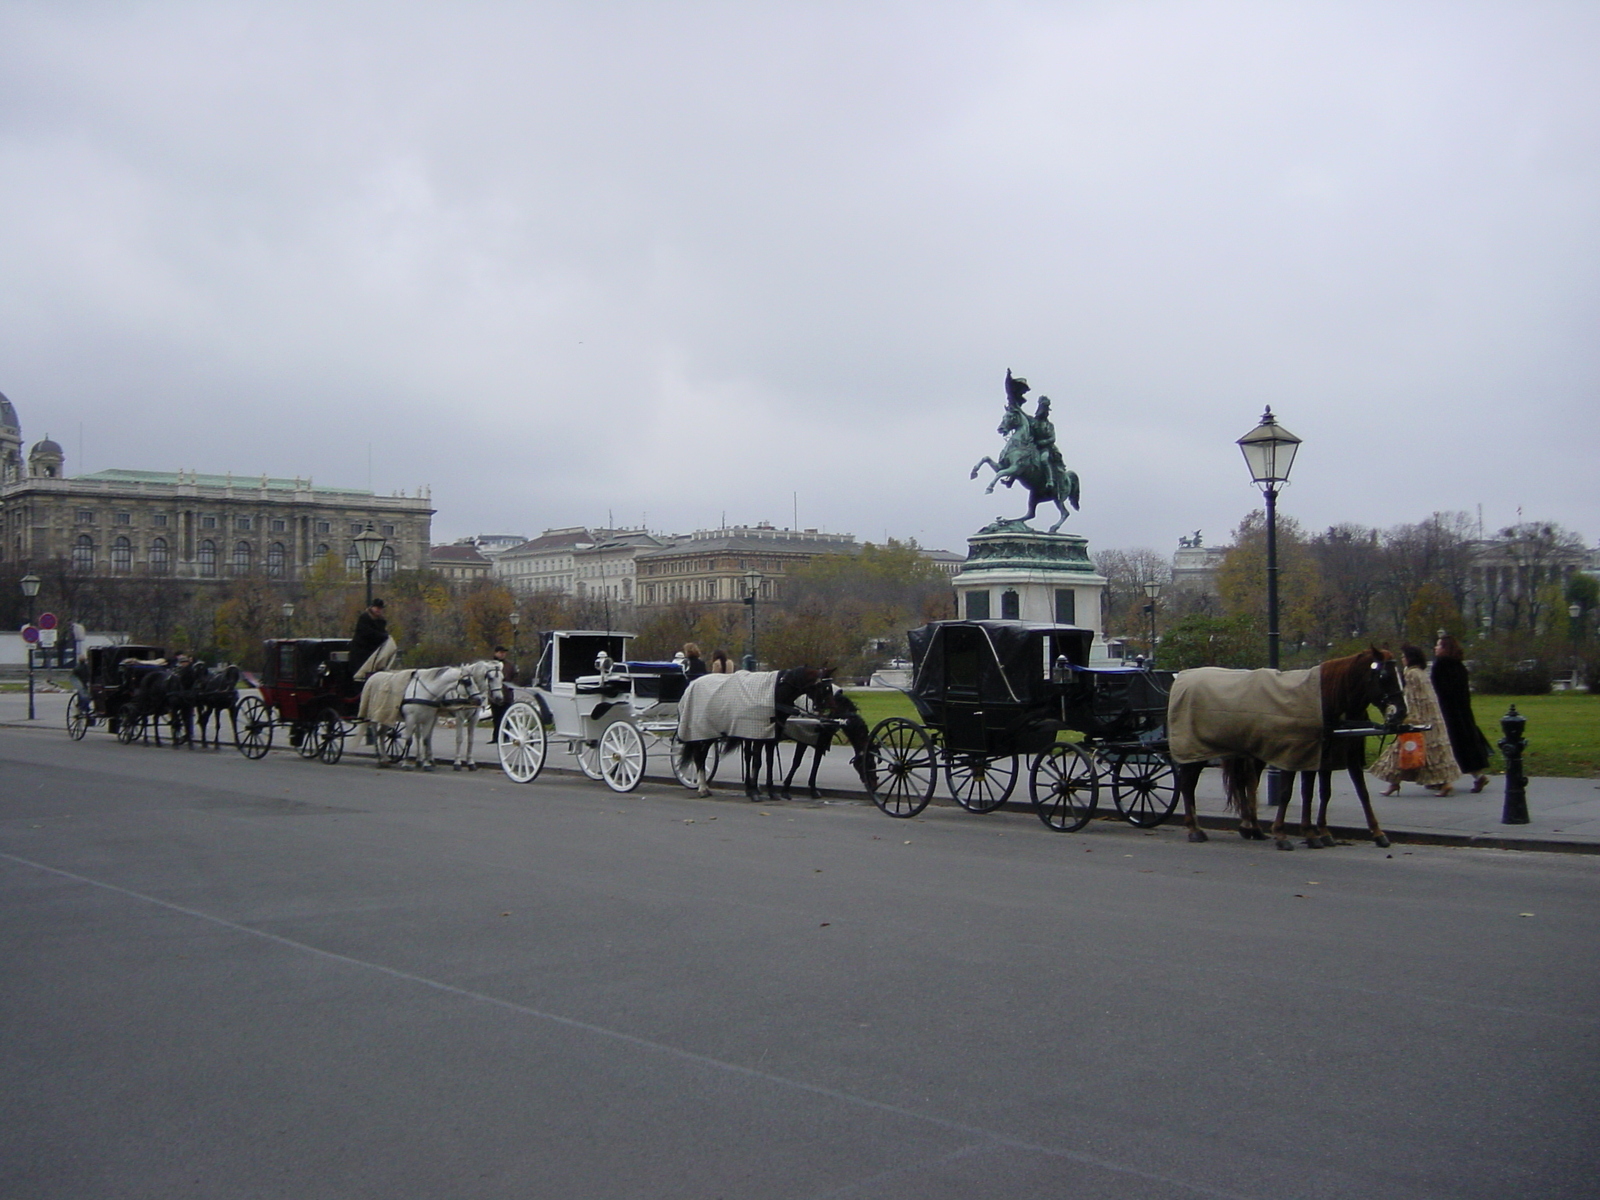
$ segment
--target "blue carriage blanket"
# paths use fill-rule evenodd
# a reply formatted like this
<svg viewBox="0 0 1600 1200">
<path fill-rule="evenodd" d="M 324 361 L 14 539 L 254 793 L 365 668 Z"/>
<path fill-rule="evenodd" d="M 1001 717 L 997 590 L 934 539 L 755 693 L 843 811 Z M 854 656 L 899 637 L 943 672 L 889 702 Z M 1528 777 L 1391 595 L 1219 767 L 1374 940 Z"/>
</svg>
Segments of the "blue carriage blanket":
<svg viewBox="0 0 1600 1200">
<path fill-rule="evenodd" d="M 725 736 L 759 740 L 772 737 L 775 714 L 775 688 L 778 672 L 738 672 L 729 675 L 713 674 L 702 675 L 691 682 L 679 703 L 679 741 L 703 741 Z"/>
<path fill-rule="evenodd" d="M 1288 772 L 1319 769 L 1324 732 L 1320 665 L 1308 670 L 1285 671 L 1200 668 L 1179 672 L 1172 687 L 1168 707 L 1169 754 L 1175 763 L 1187 763 L 1245 753 Z"/>
</svg>

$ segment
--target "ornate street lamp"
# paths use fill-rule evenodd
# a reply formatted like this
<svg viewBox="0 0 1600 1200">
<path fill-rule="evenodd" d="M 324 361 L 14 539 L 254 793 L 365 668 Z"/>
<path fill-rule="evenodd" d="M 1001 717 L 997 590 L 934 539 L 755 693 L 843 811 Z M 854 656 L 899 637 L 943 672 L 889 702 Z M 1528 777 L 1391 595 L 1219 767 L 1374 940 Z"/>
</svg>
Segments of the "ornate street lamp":
<svg viewBox="0 0 1600 1200">
<path fill-rule="evenodd" d="M 295 611 L 295 606 L 293 602 L 285 601 L 281 606 L 281 611 L 285 624 L 285 631 L 284 635 L 287 639 L 293 636 L 292 621 Z"/>
<path fill-rule="evenodd" d="M 508 619 L 512 629 L 512 658 L 514 663 L 518 658 L 518 634 L 522 615 L 518 609 L 514 608 L 508 613 Z"/>
<path fill-rule="evenodd" d="M 1162 591 L 1162 584 L 1156 580 L 1144 583 L 1144 590 L 1149 602 L 1145 607 L 1145 611 L 1150 617 L 1150 650 L 1146 666 L 1153 668 L 1155 663 L 1156 645 L 1156 603 Z"/>
<path fill-rule="evenodd" d="M 354 547 L 364 570 L 366 586 L 366 606 L 370 608 L 372 601 L 372 578 L 373 572 L 386 546 L 386 539 L 380 534 L 376 532 L 369 521 L 365 530 L 353 539 Z"/>
<path fill-rule="evenodd" d="M 760 587 L 764 577 L 760 571 L 751 568 L 745 573 L 746 595 L 743 602 L 750 608 L 750 629 L 749 648 L 746 658 L 746 669 L 754 671 L 756 664 L 757 603 Z"/>
<path fill-rule="evenodd" d="M 1279 425 L 1268 406 L 1259 425 L 1238 441 L 1251 473 L 1252 480 L 1262 491 L 1265 501 L 1267 550 L 1268 666 L 1277 670 L 1280 665 L 1279 647 L 1278 572 L 1276 545 L 1276 499 L 1282 485 L 1288 481 L 1290 470 L 1301 440 Z"/>
<path fill-rule="evenodd" d="M 20 587 L 23 595 L 28 600 L 29 626 L 34 625 L 34 601 L 38 595 L 41 587 L 41 580 L 31 572 L 20 579 Z M 36 720 L 34 667 L 35 653 L 33 643 L 28 643 L 28 691 L 29 701 L 28 720 Z"/>
</svg>

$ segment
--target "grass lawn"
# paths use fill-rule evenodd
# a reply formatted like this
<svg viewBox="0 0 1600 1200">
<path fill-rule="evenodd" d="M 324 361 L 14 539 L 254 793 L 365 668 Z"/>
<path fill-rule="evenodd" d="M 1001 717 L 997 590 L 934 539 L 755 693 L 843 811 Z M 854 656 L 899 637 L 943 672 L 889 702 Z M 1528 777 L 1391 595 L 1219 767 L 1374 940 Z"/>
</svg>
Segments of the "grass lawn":
<svg viewBox="0 0 1600 1200">
<path fill-rule="evenodd" d="M 1531 776 L 1588 778 L 1600 775 L 1600 697 L 1583 692 L 1558 692 L 1543 696 L 1474 695 L 1474 714 L 1495 752 L 1491 764 L 1491 774 L 1504 770 L 1497 744 L 1503 735 L 1498 722 L 1513 704 L 1528 721 L 1524 736 L 1530 744 L 1524 759 L 1524 771 Z M 891 715 L 919 719 L 909 698 L 900 692 L 849 691 L 870 726 Z M 1368 743 L 1375 755 L 1377 742 Z"/>
</svg>

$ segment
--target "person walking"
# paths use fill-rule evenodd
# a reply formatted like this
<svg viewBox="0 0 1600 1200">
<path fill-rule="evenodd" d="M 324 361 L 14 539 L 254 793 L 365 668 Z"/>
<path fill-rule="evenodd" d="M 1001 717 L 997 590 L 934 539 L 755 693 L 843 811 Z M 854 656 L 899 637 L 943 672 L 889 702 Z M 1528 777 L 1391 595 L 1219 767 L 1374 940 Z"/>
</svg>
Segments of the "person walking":
<svg viewBox="0 0 1600 1200">
<path fill-rule="evenodd" d="M 1486 771 L 1490 758 L 1490 744 L 1477 723 L 1473 712 L 1468 669 L 1465 665 L 1463 649 L 1458 640 L 1440 630 L 1431 671 L 1431 679 L 1450 745 L 1462 772 L 1473 777 L 1472 794 L 1482 792 L 1489 782 Z"/>
<path fill-rule="evenodd" d="M 1452 794 L 1452 784 L 1461 773 L 1444 730 L 1438 702 L 1428 675 L 1426 658 L 1420 647 L 1405 644 L 1401 649 L 1404 694 L 1407 724 L 1431 726 L 1422 733 L 1425 758 L 1420 766 L 1402 765 L 1402 745 L 1407 735 L 1394 738 L 1369 769 L 1370 773 L 1390 785 L 1382 794 L 1388 797 L 1397 794 L 1402 781 L 1419 783 L 1443 797 Z"/>
<path fill-rule="evenodd" d="M 708 673 L 708 667 L 701 657 L 701 649 L 697 643 L 689 642 L 684 644 L 682 652 L 684 656 L 682 666 L 685 675 L 691 682 L 700 676 Z"/>
</svg>

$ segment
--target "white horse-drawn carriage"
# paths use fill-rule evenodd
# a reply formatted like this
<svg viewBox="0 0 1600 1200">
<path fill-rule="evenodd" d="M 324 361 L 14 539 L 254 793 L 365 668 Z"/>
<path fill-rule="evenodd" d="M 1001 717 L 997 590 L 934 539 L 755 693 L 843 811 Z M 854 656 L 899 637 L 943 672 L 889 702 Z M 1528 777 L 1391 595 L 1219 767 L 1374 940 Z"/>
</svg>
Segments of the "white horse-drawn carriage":
<svg viewBox="0 0 1600 1200">
<path fill-rule="evenodd" d="M 498 743 L 501 766 L 509 778 L 520 783 L 532 782 L 544 767 L 551 740 L 564 743 L 584 774 L 621 793 L 633 790 L 642 778 L 651 745 L 668 753 L 676 776 L 685 783 L 671 746 L 678 726 L 678 704 L 688 683 L 680 663 L 629 661 L 628 652 L 634 633 L 563 630 L 540 633 L 540 655 L 530 688 L 518 688 L 501 721 Z"/>
</svg>

